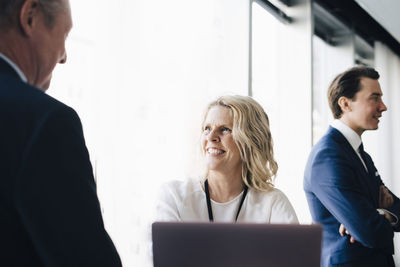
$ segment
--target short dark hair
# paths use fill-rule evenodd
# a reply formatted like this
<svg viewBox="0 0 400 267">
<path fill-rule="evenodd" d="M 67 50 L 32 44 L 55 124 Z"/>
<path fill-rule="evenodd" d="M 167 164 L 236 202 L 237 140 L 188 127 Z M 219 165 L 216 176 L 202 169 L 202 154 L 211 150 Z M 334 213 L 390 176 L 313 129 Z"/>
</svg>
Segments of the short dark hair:
<svg viewBox="0 0 400 267">
<path fill-rule="evenodd" d="M 17 25 L 18 18 L 19 12 L 22 6 L 26 0 L 0 0 L 0 29 L 5 30 Z M 61 0 L 38 0 L 38 2 L 42 11 L 43 12 L 46 24 L 50 27 L 54 25 L 55 18 L 58 12 L 65 8 Z"/>
<path fill-rule="evenodd" d="M 369 67 L 363 66 L 356 66 L 336 76 L 330 85 L 328 91 L 328 101 L 333 115 L 335 119 L 339 119 L 343 113 L 338 103 L 339 98 L 343 96 L 348 98 L 353 99 L 355 95 L 361 88 L 360 81 L 362 77 L 378 80 L 380 76 L 378 72 L 374 69 Z"/>
</svg>

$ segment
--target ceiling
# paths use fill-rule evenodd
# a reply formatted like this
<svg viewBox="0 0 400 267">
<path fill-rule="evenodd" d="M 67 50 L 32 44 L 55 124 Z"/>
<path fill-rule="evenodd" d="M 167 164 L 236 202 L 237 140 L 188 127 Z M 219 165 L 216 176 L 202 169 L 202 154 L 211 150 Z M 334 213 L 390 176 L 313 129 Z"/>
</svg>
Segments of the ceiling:
<svg viewBox="0 0 400 267">
<path fill-rule="evenodd" d="M 366 11 L 400 43 L 400 14 L 399 16 L 400 8 L 400 0 L 383 0 L 385 1 L 379 0 L 380 1 L 374 0 L 354 0 Z"/>
</svg>

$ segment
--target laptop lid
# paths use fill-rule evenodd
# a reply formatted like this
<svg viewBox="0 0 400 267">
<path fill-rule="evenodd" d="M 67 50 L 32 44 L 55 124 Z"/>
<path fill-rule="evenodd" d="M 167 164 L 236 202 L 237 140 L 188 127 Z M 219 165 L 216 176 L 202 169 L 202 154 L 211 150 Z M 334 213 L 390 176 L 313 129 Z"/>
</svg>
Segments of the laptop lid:
<svg viewBox="0 0 400 267">
<path fill-rule="evenodd" d="M 154 266 L 159 267 L 274 267 L 320 267 L 322 229 L 321 225 L 270 224 L 254 224 L 206 223 L 180 222 L 155 222 L 152 226 L 153 252 Z"/>
</svg>

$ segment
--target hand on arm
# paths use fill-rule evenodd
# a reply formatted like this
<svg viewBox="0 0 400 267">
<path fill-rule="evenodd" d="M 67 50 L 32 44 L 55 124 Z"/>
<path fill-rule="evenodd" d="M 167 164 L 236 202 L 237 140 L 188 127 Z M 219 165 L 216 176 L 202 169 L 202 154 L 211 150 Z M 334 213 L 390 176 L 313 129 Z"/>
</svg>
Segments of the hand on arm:
<svg viewBox="0 0 400 267">
<path fill-rule="evenodd" d="M 350 243 L 355 243 L 356 240 L 354 239 L 346 229 L 343 224 L 340 224 L 339 230 L 339 234 L 342 236 L 349 235 L 350 237 Z"/>
<path fill-rule="evenodd" d="M 387 210 L 384 209 L 390 208 L 393 205 L 394 201 L 392 194 L 390 194 L 390 193 L 386 186 L 382 185 L 380 186 L 379 199 L 379 205 L 380 211 L 378 211 L 378 212 L 382 211 L 384 216 L 388 221 L 392 223 L 396 221 L 396 217 L 395 219 Z"/>
<path fill-rule="evenodd" d="M 389 191 L 386 187 L 387 186 L 382 185 L 380 186 L 379 199 L 379 208 L 386 209 L 392 206 L 394 202 L 393 196 L 391 195 Z"/>
<path fill-rule="evenodd" d="M 388 212 L 386 210 L 382 210 L 388 208 L 393 205 L 394 201 L 393 197 L 390 193 L 386 186 L 382 185 L 380 186 L 379 201 L 379 207 L 383 213 L 384 217 L 390 222 L 394 222 L 395 218 Z M 356 240 L 354 238 L 344 226 L 343 224 L 340 224 L 339 230 L 339 234 L 342 236 L 349 235 L 350 237 L 350 243 L 355 243 Z"/>
</svg>

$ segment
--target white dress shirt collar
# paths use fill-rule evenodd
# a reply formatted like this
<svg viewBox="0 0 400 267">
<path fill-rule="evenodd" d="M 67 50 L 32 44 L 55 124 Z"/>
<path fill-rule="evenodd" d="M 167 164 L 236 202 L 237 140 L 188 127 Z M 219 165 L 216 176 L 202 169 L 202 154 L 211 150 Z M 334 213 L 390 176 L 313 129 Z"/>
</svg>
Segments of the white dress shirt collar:
<svg viewBox="0 0 400 267">
<path fill-rule="evenodd" d="M 354 150 L 358 153 L 359 146 L 361 145 L 362 141 L 360 136 L 352 129 L 340 120 L 339 119 L 335 119 L 331 124 L 332 127 L 336 129 L 341 133 L 343 134 L 343 135 L 350 144 Z"/>
<path fill-rule="evenodd" d="M 7 62 L 16 72 L 19 76 L 23 82 L 27 83 L 27 79 L 26 77 L 19 67 L 12 61 L 7 57 L 4 54 L 0 53 L 0 58 Z"/>
</svg>

